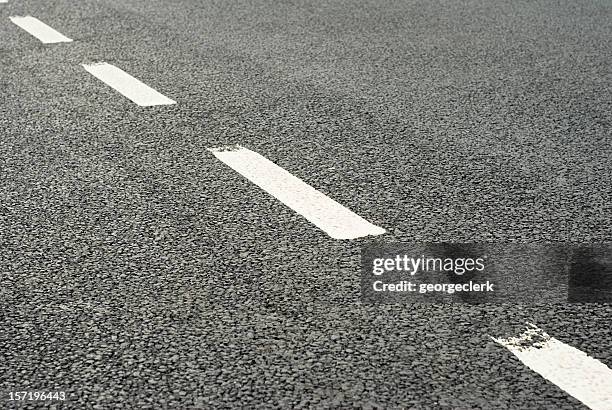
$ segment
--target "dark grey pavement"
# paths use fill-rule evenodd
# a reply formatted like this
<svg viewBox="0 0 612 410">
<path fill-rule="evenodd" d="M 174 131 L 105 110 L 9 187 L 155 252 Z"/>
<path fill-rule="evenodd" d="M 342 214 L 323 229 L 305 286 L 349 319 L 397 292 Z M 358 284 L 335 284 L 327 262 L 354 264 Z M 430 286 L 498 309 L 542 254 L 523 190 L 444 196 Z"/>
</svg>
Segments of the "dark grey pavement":
<svg viewBox="0 0 612 410">
<path fill-rule="evenodd" d="M 371 239 L 336 241 L 214 158 L 206 148 L 237 143 L 261 154 L 388 232 L 380 240 L 416 242 L 539 241 L 604 242 L 612 241 L 612 4 L 608 1 L 421 1 L 105 0 L 65 1 L 12 0 L 0 8 L 0 390 L 66 390 L 74 395 L 59 408 L 314 408 L 581 409 L 579 402 L 532 371 L 488 337 L 515 334 L 528 321 L 612 367 L 612 307 L 601 305 L 363 305 L 360 301 L 360 246 Z M 113 63 L 175 101 L 178 105 L 141 108 L 87 73 L 80 64 L 98 61 Z M 9 16 L 30 14 L 75 40 L 71 43 L 44 45 L 9 21 Z"/>
</svg>

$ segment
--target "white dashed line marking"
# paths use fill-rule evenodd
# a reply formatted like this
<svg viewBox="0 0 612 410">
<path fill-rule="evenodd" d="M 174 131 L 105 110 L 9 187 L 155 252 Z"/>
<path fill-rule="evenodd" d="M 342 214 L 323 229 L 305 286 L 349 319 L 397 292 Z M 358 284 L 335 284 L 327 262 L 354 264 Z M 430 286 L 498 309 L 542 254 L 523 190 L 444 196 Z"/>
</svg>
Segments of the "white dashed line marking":
<svg viewBox="0 0 612 410">
<path fill-rule="evenodd" d="M 302 216 L 335 239 L 352 239 L 370 235 L 379 235 L 385 233 L 384 229 L 372 224 L 291 174 L 259 154 L 239 146 L 209 149 L 217 158 L 262 189 Z"/>
<path fill-rule="evenodd" d="M 145 84 L 117 67 L 107 63 L 98 63 L 94 64 L 83 64 L 83 66 L 88 72 L 114 89 L 135 103 L 140 106 L 151 106 L 176 104 L 176 102 L 153 89 Z"/>
<path fill-rule="evenodd" d="M 602 363 L 583 352 L 552 337 L 531 323 L 529 328 L 519 336 L 506 339 L 492 339 L 509 350 L 528 367 L 589 407 L 594 410 L 612 410 L 612 370 Z"/>
<path fill-rule="evenodd" d="M 43 43 L 47 44 L 65 42 L 72 42 L 73 40 L 65 36 L 34 17 L 28 16 L 22 17 L 14 16 L 9 18 L 12 22 L 40 40 Z"/>
</svg>

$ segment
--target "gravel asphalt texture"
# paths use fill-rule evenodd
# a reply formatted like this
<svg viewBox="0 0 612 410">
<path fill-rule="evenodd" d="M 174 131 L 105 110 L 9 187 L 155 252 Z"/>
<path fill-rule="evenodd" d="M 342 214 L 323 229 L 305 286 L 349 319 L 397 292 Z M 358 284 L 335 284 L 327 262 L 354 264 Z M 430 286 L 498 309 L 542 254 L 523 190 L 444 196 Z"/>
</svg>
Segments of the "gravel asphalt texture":
<svg viewBox="0 0 612 410">
<path fill-rule="evenodd" d="M 238 143 L 261 154 L 389 233 L 378 239 L 393 242 L 543 242 L 609 242 L 612 238 L 612 3 L 607 0 L 459 0 L 455 1 L 343 0 L 82 0 L 11 0 L 0 8 L 0 391 L 19 390 L 67 390 L 71 400 L 54 408 L 252 408 L 577 409 L 582 404 L 523 365 L 489 337 L 520 333 L 527 320 L 612 367 L 612 307 L 603 305 L 367 305 L 360 303 L 360 246 L 372 239 L 335 241 L 217 160 L 206 148 Z M 179 103 L 172 106 L 140 108 L 87 73 L 80 64 L 101 61 L 112 63 Z M 44 45 L 8 20 L 13 15 L 33 15 L 74 40 L 70 43 Z"/>
</svg>

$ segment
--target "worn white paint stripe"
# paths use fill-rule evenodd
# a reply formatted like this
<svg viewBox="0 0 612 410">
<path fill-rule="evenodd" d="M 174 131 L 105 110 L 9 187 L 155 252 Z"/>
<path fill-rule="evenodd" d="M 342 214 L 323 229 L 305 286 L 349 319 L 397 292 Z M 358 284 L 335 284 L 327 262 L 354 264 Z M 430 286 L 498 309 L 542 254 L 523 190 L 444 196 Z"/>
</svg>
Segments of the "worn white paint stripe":
<svg viewBox="0 0 612 410">
<path fill-rule="evenodd" d="M 21 17 L 17 16 L 14 16 L 9 18 L 12 22 L 40 40 L 43 43 L 47 44 L 51 43 L 70 42 L 73 40 L 65 36 L 34 17 L 30 16 Z"/>
<path fill-rule="evenodd" d="M 519 336 L 506 339 L 492 339 L 508 349 L 527 366 L 574 397 L 593 410 L 612 410 L 612 370 L 602 363 L 583 352 L 556 339 L 551 337 L 535 325 L 529 323 L 529 328 Z"/>
<path fill-rule="evenodd" d="M 369 235 L 377 235 L 385 233 L 385 230 L 372 224 L 291 174 L 259 154 L 239 146 L 226 147 L 209 149 L 217 158 L 292 209 L 303 216 L 334 239 L 352 239 Z"/>
<path fill-rule="evenodd" d="M 150 106 L 176 104 L 176 102 L 153 89 L 137 79 L 115 66 L 107 63 L 102 62 L 93 64 L 82 64 L 86 70 L 97 78 L 104 82 L 129 99 L 140 106 Z"/>
</svg>

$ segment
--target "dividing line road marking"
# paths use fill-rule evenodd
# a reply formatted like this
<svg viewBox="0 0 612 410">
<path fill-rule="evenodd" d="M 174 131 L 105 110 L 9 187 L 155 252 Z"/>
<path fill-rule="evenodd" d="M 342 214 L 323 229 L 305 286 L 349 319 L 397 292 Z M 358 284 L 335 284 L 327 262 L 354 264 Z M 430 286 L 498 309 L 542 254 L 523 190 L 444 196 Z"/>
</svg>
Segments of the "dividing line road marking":
<svg viewBox="0 0 612 410">
<path fill-rule="evenodd" d="M 102 62 L 93 64 L 82 64 L 85 69 L 94 76 L 108 85 L 135 103 L 140 106 L 151 106 L 177 104 L 174 100 L 168 98 L 122 70 L 110 64 Z"/>
<path fill-rule="evenodd" d="M 72 42 L 73 40 L 65 36 L 34 17 L 28 16 L 23 17 L 13 16 L 14 17 L 9 17 L 12 22 L 40 40 L 43 43 L 47 44 L 51 43 Z"/>
<path fill-rule="evenodd" d="M 550 336 L 533 324 L 529 324 L 529 328 L 519 336 L 506 339 L 492 339 L 505 347 L 527 366 L 574 397 L 593 410 L 612 410 L 612 370 L 604 364 L 581 351 Z"/>
<path fill-rule="evenodd" d="M 369 235 L 377 235 L 385 233 L 385 230 L 372 224 L 291 174 L 259 154 L 239 146 L 233 146 L 209 149 L 216 157 L 234 170 L 295 211 L 303 216 L 334 239 L 352 239 Z"/>
</svg>

